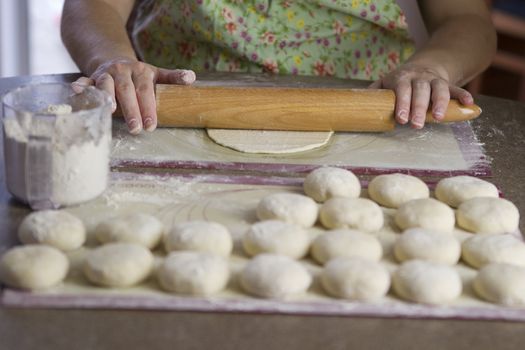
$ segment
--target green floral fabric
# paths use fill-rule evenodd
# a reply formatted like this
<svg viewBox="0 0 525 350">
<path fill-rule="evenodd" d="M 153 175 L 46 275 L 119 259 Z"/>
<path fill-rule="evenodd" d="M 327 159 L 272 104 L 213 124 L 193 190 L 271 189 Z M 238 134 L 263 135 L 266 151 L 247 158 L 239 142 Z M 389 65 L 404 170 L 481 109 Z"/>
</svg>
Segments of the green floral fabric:
<svg viewBox="0 0 525 350">
<path fill-rule="evenodd" d="M 164 67 L 192 69 L 196 71 L 265 72 L 284 74 L 331 76 L 372 80 L 379 78 L 399 65 L 413 52 L 413 43 L 409 38 L 404 15 L 394 0 L 302 0 L 146 0 L 137 8 L 137 15 L 132 27 L 132 39 L 136 50 L 141 58 L 147 62 Z"/>
</svg>

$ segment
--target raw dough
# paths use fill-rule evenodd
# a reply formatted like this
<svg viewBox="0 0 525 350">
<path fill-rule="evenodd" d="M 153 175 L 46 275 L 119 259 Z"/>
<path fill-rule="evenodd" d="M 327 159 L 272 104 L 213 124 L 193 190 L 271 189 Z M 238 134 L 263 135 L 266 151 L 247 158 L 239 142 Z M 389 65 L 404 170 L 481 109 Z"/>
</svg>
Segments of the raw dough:
<svg viewBox="0 0 525 350">
<path fill-rule="evenodd" d="M 459 207 L 456 213 L 458 226 L 469 231 L 479 233 L 490 233 L 494 234 L 515 232 L 518 228 L 519 222 L 519 212 L 516 206 L 511 202 L 503 198 L 481 197 L 477 197 L 463 202 Z"/>
<path fill-rule="evenodd" d="M 250 256 L 254 256 L 263 253 L 271 253 L 285 255 L 295 259 L 299 259 L 305 256 L 308 251 L 310 240 L 309 236 L 305 230 L 296 225 L 276 220 L 269 220 L 256 223 L 244 234 L 242 241 L 245 252 Z"/>
<path fill-rule="evenodd" d="M 198 252 L 182 251 L 180 252 L 173 252 L 168 255 L 159 267 L 157 277 L 162 288 L 168 291 L 180 294 L 197 295 L 210 295 L 221 291 L 227 285 L 229 278 L 229 270 L 228 261 L 223 257 L 215 254 L 204 252 Z"/>
<path fill-rule="evenodd" d="M 88 253 L 84 262 L 84 273 L 88 280 L 97 285 L 112 287 L 128 287 L 139 283 L 148 277 L 152 269 L 154 260 L 152 253 L 146 248 L 141 245 L 130 243 L 109 243 L 93 250 Z"/>
<path fill-rule="evenodd" d="M 65 211 L 49 210 L 40 211 L 34 212 L 25 217 L 18 229 L 18 238 L 24 244 L 44 244 L 49 245 L 61 250 L 66 251 L 77 249 L 83 245 L 86 239 L 86 231 L 83 222 L 75 216 Z"/>
<path fill-rule="evenodd" d="M 412 200 L 401 205 L 396 212 L 395 217 L 395 223 L 403 230 L 414 227 L 419 227 L 434 230 L 450 232 L 454 229 L 455 221 L 454 211 L 450 207 L 443 203 L 432 198 L 425 198 Z"/>
<path fill-rule="evenodd" d="M 485 266 L 479 271 L 473 282 L 473 287 L 476 293 L 482 298 L 488 301 L 508 306 L 525 306 L 525 267 L 501 263 L 493 263 Z"/>
<path fill-rule="evenodd" d="M 157 218 L 149 214 L 137 213 L 126 215 L 126 216 L 111 218 L 98 224 L 95 230 L 96 238 L 102 243 L 121 242 L 134 243 L 142 245 L 149 249 L 154 248 L 160 240 L 163 233 L 163 225 Z"/>
<path fill-rule="evenodd" d="M 354 230 L 346 229 L 338 229 L 321 234 L 312 242 L 311 253 L 315 260 L 322 264 L 324 264 L 334 258 L 341 257 L 358 257 L 376 261 L 380 260 L 383 252 L 382 247 L 378 239 L 371 235 Z"/>
<path fill-rule="evenodd" d="M 379 299 L 386 295 L 390 286 L 390 275 L 384 266 L 377 262 L 358 258 L 339 257 L 330 261 L 324 268 L 321 274 L 321 282 L 323 287 L 329 294 L 339 298 L 366 301 Z"/>
<path fill-rule="evenodd" d="M 312 282 L 312 277 L 303 265 L 289 257 L 281 255 L 269 254 L 262 254 L 257 256 L 247 263 L 240 275 L 240 284 L 245 291 L 253 295 L 265 298 L 284 298 L 302 293 L 306 291 Z"/>
<path fill-rule="evenodd" d="M 245 153 L 285 154 L 307 151 L 321 147 L 328 143 L 333 133 L 332 131 L 324 132 L 275 131 L 259 130 L 211 129 L 207 129 L 208 136 L 215 142 L 220 145 Z"/>
<path fill-rule="evenodd" d="M 268 220 L 275 219 L 280 220 L 301 226 L 307 228 L 314 225 L 318 216 L 318 206 L 316 202 L 307 196 L 291 193 L 274 193 L 263 198 L 259 203 L 256 211 L 257 217 L 261 220 Z"/>
<path fill-rule="evenodd" d="M 332 167 L 322 167 L 314 170 L 307 175 L 303 184 L 304 193 L 318 202 L 324 202 L 333 197 L 341 197 L 356 198 L 360 196 L 361 190 L 361 186 L 359 180 L 351 171 L 340 168 Z"/>
<path fill-rule="evenodd" d="M 490 263 L 504 263 L 525 266 L 525 244 L 518 238 L 510 234 L 496 234 L 492 235 L 483 234 L 471 237 L 464 241 L 462 245 L 462 254 L 463 260 L 473 267 L 478 268 Z"/>
<path fill-rule="evenodd" d="M 443 179 L 438 182 L 435 189 L 435 195 L 437 199 L 453 207 L 457 207 L 466 200 L 477 197 L 497 197 L 499 196 L 497 187 L 490 182 L 471 176 L 456 176 Z"/>
<path fill-rule="evenodd" d="M 374 202 L 368 199 L 362 198 L 348 198 L 334 197 L 325 202 L 320 209 L 320 222 L 327 228 L 351 228 L 363 231 L 370 232 L 377 231 L 382 228 L 384 221 L 383 213 L 380 207 Z"/>
<path fill-rule="evenodd" d="M 65 277 L 68 271 L 69 266 L 69 262 L 66 256 L 59 250 L 53 247 L 42 245 L 27 245 L 15 247 L 7 251 L 2 257 L 0 261 L 0 279 L 10 287 L 33 290 L 50 288 L 61 282 Z"/>
<path fill-rule="evenodd" d="M 429 188 L 424 182 L 416 177 L 409 175 L 397 173 L 392 174 L 380 175 L 371 180 L 368 186 L 368 193 L 371 199 L 379 204 L 387 207 L 396 208 L 404 203 L 414 199 L 429 198 Z"/>
<path fill-rule="evenodd" d="M 444 304 L 450 302 L 459 297 L 462 291 L 462 281 L 457 271 L 452 267 L 447 265 L 421 260 L 411 260 L 402 264 L 394 273 L 392 279 L 392 286 L 397 295 L 406 300 L 426 304 Z"/>
<path fill-rule="evenodd" d="M 182 250 L 199 251 L 213 253 L 223 256 L 230 256 L 233 246 L 232 238 L 227 228 L 221 224 L 214 222 L 195 220 L 174 225 L 168 233 L 164 237 L 164 245 L 167 252 Z"/>
<path fill-rule="evenodd" d="M 401 262 L 408 260 L 420 259 L 444 264 L 453 265 L 457 263 L 461 254 L 461 246 L 459 242 L 453 235 L 427 229 L 419 228 L 412 228 L 405 231 L 396 241 L 394 245 L 394 254 L 397 260 Z"/>
</svg>

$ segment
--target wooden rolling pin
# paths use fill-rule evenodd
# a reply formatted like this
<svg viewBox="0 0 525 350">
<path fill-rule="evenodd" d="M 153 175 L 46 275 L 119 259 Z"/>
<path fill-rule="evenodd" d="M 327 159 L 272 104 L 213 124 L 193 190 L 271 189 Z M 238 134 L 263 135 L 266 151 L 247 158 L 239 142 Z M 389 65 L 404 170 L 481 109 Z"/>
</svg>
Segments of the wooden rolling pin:
<svg viewBox="0 0 525 350">
<path fill-rule="evenodd" d="M 316 131 L 356 131 L 375 132 L 392 130 L 395 126 L 394 113 L 395 94 L 390 90 L 315 88 L 249 87 L 205 86 L 182 86 L 157 84 L 156 89 L 157 113 L 160 126 L 202 128 Z M 445 114 L 444 122 L 453 122 L 474 119 L 482 112 L 478 105 L 464 106 L 452 99 Z M 426 122 L 434 122 L 431 113 L 427 111 Z"/>
</svg>

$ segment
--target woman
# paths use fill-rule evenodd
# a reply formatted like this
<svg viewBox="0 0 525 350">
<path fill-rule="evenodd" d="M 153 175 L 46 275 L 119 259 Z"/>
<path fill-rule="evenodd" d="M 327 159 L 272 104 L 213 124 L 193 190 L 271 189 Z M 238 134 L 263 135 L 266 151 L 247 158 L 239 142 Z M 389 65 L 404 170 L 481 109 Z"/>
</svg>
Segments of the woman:
<svg viewBox="0 0 525 350">
<path fill-rule="evenodd" d="M 216 71 L 267 72 L 285 74 L 318 75 L 376 80 L 370 87 L 393 89 L 396 95 L 395 118 L 401 124 L 409 123 L 415 128 L 423 128 L 427 109 L 431 106 L 433 118 L 440 121 L 450 98 L 455 98 L 465 105 L 473 104 L 473 97 L 460 87 L 487 67 L 496 48 L 496 36 L 484 0 L 418 0 L 424 21 L 430 33 L 429 41 L 415 53 L 409 38 L 403 14 L 394 0 L 145 0 L 65 0 L 62 21 L 62 38 L 72 57 L 85 75 L 74 83 L 77 89 L 93 84 L 111 94 L 119 104 L 131 133 L 137 135 L 142 129 L 153 131 L 157 123 L 154 90 L 154 83 L 191 84 L 195 79 L 195 71 Z"/>
</svg>

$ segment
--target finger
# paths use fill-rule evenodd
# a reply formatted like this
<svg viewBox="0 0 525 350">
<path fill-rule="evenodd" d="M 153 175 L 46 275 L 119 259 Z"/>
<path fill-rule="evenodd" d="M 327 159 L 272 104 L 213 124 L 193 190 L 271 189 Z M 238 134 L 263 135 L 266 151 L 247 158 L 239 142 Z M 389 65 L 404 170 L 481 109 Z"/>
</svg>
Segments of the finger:
<svg viewBox="0 0 525 350">
<path fill-rule="evenodd" d="M 412 88 L 410 82 L 406 80 L 402 80 L 397 83 L 395 90 L 396 99 L 395 106 L 395 117 L 398 123 L 402 124 L 406 124 L 408 121 L 411 101 L 412 93 Z"/>
<path fill-rule="evenodd" d="M 141 116 L 134 85 L 130 75 L 121 74 L 115 77 L 115 92 L 128 127 L 129 132 L 132 134 L 138 134 L 142 129 L 142 123 Z"/>
<path fill-rule="evenodd" d="M 428 108 L 430 100 L 431 90 L 429 81 L 417 79 L 412 81 L 412 91 L 411 110 L 411 125 L 415 128 L 420 129 L 424 126 L 426 115 Z"/>
<path fill-rule="evenodd" d="M 162 68 L 158 68 L 157 73 L 156 82 L 160 83 L 175 84 L 188 85 L 193 83 L 196 79 L 195 73 L 191 70 L 183 70 L 179 69 L 171 70 Z"/>
<path fill-rule="evenodd" d="M 368 86 L 368 88 L 373 89 L 381 89 L 382 87 L 382 81 L 381 79 L 376 81 L 375 81 L 371 84 Z"/>
<path fill-rule="evenodd" d="M 431 87 L 432 93 L 431 97 L 432 105 L 432 115 L 435 120 L 439 121 L 443 120 L 445 113 L 447 109 L 450 98 L 450 93 L 449 86 L 447 82 L 441 79 L 435 79 L 431 81 Z"/>
<path fill-rule="evenodd" d="M 112 102 L 112 113 L 115 112 L 116 108 L 117 108 L 115 94 L 115 84 L 113 78 L 110 74 L 106 73 L 103 73 L 96 79 L 95 84 L 96 87 L 106 92 L 111 96 Z"/>
<path fill-rule="evenodd" d="M 136 74 L 132 75 L 141 116 L 145 131 L 153 131 L 156 127 L 157 123 L 156 104 L 154 89 L 154 74 L 152 70 L 148 69 Z"/>
<path fill-rule="evenodd" d="M 450 88 L 450 92 L 451 98 L 453 98 L 457 99 L 464 105 L 470 105 L 474 104 L 474 100 L 472 95 L 466 90 L 456 86 L 451 86 Z"/>
<path fill-rule="evenodd" d="M 89 86 L 94 85 L 94 80 L 90 78 L 86 77 L 80 77 L 75 81 L 71 83 L 71 86 L 74 92 L 78 94 L 83 92 L 81 91 L 83 91 L 85 87 Z"/>
</svg>

